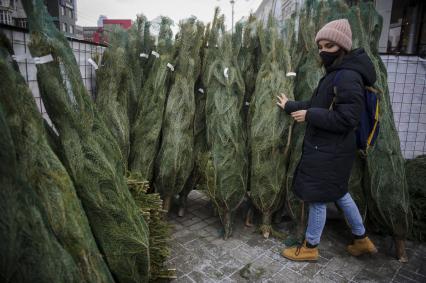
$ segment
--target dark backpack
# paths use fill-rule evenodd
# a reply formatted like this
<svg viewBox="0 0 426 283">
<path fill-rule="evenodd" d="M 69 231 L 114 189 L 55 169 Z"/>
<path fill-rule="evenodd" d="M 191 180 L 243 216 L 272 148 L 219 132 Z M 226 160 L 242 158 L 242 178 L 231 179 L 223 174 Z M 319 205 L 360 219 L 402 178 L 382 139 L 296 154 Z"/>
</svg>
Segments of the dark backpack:
<svg viewBox="0 0 426 283">
<path fill-rule="evenodd" d="M 371 87 L 366 86 L 364 91 L 365 103 L 361 117 L 360 122 L 356 130 L 356 140 L 358 149 L 359 149 L 365 152 L 370 147 L 374 145 L 379 133 L 380 126 L 379 115 L 380 111 L 379 102 L 379 91 Z M 336 97 L 337 93 L 336 85 L 339 76 L 342 70 L 338 70 L 333 80 L 333 90 Z M 335 97 L 332 104 L 330 108 L 331 110 L 335 101 Z"/>
</svg>

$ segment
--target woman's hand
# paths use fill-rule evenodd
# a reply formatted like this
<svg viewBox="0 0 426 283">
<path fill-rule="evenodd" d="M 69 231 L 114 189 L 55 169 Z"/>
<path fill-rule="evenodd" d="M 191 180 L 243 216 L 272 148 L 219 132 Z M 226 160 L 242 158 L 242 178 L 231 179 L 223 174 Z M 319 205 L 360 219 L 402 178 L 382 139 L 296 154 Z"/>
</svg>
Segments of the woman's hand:
<svg viewBox="0 0 426 283">
<path fill-rule="evenodd" d="M 277 105 L 283 109 L 284 109 L 287 102 L 288 102 L 288 97 L 287 99 L 286 95 L 281 93 L 281 96 L 277 96 L 277 97 L 279 101 L 278 103 L 277 101 Z"/>
<path fill-rule="evenodd" d="M 303 122 L 305 122 L 306 118 L 306 116 L 307 110 L 300 110 L 298 111 L 292 112 L 291 115 L 294 119 L 296 121 L 300 123 Z"/>
</svg>

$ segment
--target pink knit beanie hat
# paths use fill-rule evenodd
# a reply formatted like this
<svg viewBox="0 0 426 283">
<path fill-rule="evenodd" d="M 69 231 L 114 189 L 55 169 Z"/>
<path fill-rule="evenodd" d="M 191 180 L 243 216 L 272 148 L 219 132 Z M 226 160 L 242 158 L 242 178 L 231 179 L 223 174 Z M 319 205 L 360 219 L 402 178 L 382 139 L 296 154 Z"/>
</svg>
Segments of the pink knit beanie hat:
<svg viewBox="0 0 426 283">
<path fill-rule="evenodd" d="M 335 43 L 347 51 L 350 51 L 352 46 L 352 34 L 351 30 L 350 25 L 347 19 L 338 19 L 340 20 L 335 20 L 328 23 L 322 27 L 319 31 L 316 36 L 315 41 L 317 43 L 321 40 L 327 40 L 331 41 Z"/>
</svg>

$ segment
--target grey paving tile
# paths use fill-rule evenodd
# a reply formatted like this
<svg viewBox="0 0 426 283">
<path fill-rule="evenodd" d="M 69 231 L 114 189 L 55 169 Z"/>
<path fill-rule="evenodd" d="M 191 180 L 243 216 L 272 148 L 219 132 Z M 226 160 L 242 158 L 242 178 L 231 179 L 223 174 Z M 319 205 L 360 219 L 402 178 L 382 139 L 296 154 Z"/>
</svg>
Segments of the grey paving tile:
<svg viewBox="0 0 426 283">
<path fill-rule="evenodd" d="M 188 274 L 188 277 L 194 281 L 194 282 L 201 283 L 214 283 L 215 281 L 207 276 L 203 273 L 198 271 L 192 271 L 192 272 Z"/>
<path fill-rule="evenodd" d="M 252 263 L 247 263 L 249 264 L 244 265 L 241 269 L 234 273 L 230 278 L 236 282 L 261 282 L 266 279 L 267 279 L 267 271 L 264 267 L 258 266 L 253 265 Z"/>
<path fill-rule="evenodd" d="M 194 283 L 196 282 L 192 280 L 192 279 L 185 275 L 185 276 L 179 278 L 175 280 L 170 281 L 174 283 L 176 282 L 177 283 Z"/>
<path fill-rule="evenodd" d="M 424 275 L 409 271 L 402 269 L 400 269 L 398 275 L 403 276 L 414 281 L 419 282 L 426 282 L 426 276 Z"/>
<path fill-rule="evenodd" d="M 360 271 L 364 268 L 363 264 L 358 260 L 352 257 L 336 257 L 332 259 L 331 259 L 327 266 L 323 269 L 324 273 L 331 273 L 333 272 L 341 276 L 347 280 L 349 281 Z"/>
<path fill-rule="evenodd" d="M 289 282 L 302 283 L 309 282 L 309 279 L 298 273 L 292 270 L 292 269 L 285 268 L 278 273 L 280 274 L 271 279 L 275 282 Z M 278 277 L 279 278 L 283 281 L 275 281 Z"/>
<path fill-rule="evenodd" d="M 308 263 L 307 265 L 302 268 L 299 272 L 304 276 L 310 279 L 313 279 L 316 274 L 320 272 L 324 267 L 325 266 L 318 264 L 320 263 Z"/>
<path fill-rule="evenodd" d="M 233 275 L 233 274 L 239 270 L 244 266 L 243 262 L 242 262 L 237 259 L 231 259 L 223 265 L 220 269 L 220 270 L 224 275 L 229 276 Z"/>
<path fill-rule="evenodd" d="M 398 274 L 397 274 L 393 280 L 392 282 L 397 283 L 416 283 L 417 281 L 411 279 Z"/>
<path fill-rule="evenodd" d="M 350 282 L 350 281 L 337 274 L 333 272 L 321 272 L 321 271 L 310 281 L 313 283 L 345 283 Z"/>
</svg>

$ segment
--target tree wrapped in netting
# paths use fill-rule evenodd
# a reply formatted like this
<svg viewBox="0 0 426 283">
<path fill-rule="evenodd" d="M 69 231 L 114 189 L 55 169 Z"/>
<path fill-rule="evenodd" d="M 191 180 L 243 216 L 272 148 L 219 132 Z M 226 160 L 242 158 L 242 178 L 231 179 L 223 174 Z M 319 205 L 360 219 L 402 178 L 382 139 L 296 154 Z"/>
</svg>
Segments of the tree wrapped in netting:
<svg viewBox="0 0 426 283">
<path fill-rule="evenodd" d="M 143 14 L 138 14 L 136 20 L 128 32 L 129 40 L 127 51 L 126 49 L 129 76 L 131 77 L 132 86 L 133 86 L 132 92 L 130 92 L 129 101 L 128 113 L 130 124 L 131 126 L 133 124 L 137 111 L 138 102 L 142 93 L 143 85 L 147 79 L 152 62 L 152 57 L 145 58 L 150 54 L 155 44 L 153 37 L 150 33 L 150 23 Z"/>
<path fill-rule="evenodd" d="M 245 196 L 247 184 L 247 162 L 246 133 L 243 126 L 242 115 L 242 108 L 244 97 L 244 82 L 237 62 L 237 58 L 240 46 L 232 46 L 232 35 L 225 33 L 224 17 L 222 16 L 217 19 L 216 23 L 212 25 L 211 36 L 217 39 L 217 49 L 214 53 L 214 60 L 209 64 L 207 78 L 207 89 L 206 116 L 210 154 L 206 170 L 207 180 L 207 191 L 210 198 L 216 207 L 224 227 L 224 238 L 227 239 L 232 234 L 232 220 L 234 211 L 238 208 Z M 210 49 L 215 47 L 209 44 Z"/>
<path fill-rule="evenodd" d="M 261 27 L 253 14 L 251 14 L 248 18 L 246 22 L 241 23 L 243 30 L 242 46 L 238 57 L 238 61 L 244 81 L 245 85 L 245 90 L 244 101 L 248 103 L 244 105 L 245 121 L 246 121 L 249 108 L 248 105 L 255 90 L 257 74 L 260 68 L 261 62 L 261 50 L 258 33 L 258 28 L 262 28 Z"/>
<path fill-rule="evenodd" d="M 163 210 L 163 202 L 158 193 L 148 193 L 150 189 L 148 181 L 141 180 L 137 174 L 131 174 L 127 179 L 128 186 L 144 218 L 148 222 L 149 232 L 150 261 L 151 273 L 150 280 L 154 281 L 158 279 L 171 279 L 176 278 L 175 270 L 166 268 L 164 264 L 170 255 L 170 248 L 169 243 L 171 239 L 170 237 L 171 225 L 166 221 L 167 211 Z"/>
<path fill-rule="evenodd" d="M 28 183 L 38 196 L 40 203 L 45 209 L 48 223 L 58 240 L 67 252 L 71 255 L 77 266 L 83 282 L 113 282 L 112 277 L 104 261 L 93 236 L 85 213 L 78 197 L 71 179 L 64 167 L 50 147 L 44 130 L 43 121 L 27 84 L 21 75 L 18 66 L 8 61 L 13 53 L 10 45 L 2 34 L 0 34 L 0 71 L 3 75 L 0 90 L 0 102 L 3 106 L 4 111 L 14 144 L 16 153 L 19 157 L 17 164 Z"/>
<path fill-rule="evenodd" d="M 413 159 L 407 160 L 405 166 L 407 180 L 408 184 L 410 199 L 410 204 L 411 210 L 413 214 L 413 226 L 410 235 L 411 239 L 420 241 L 425 243 L 426 239 L 426 189 L 426 155 L 422 155 Z"/>
<path fill-rule="evenodd" d="M 139 98 L 136 117 L 131 130 L 131 149 L 129 161 L 129 167 L 130 171 L 140 174 L 142 178 L 148 181 L 153 181 L 154 164 L 159 148 L 160 137 L 169 86 L 170 76 L 172 72 L 166 65 L 171 62 L 173 53 L 173 33 L 171 29 L 172 20 L 166 17 L 162 17 L 161 21 L 160 30 L 156 51 L 153 50 L 149 56 L 154 60 L 153 64 L 147 75 L 147 79 L 144 84 L 141 95 Z"/>
<path fill-rule="evenodd" d="M 79 197 L 87 214 L 91 228 L 100 249 L 114 277 L 121 282 L 146 282 L 149 277 L 149 253 L 148 228 L 135 203 L 126 183 L 120 149 L 109 130 L 103 122 L 83 84 L 77 63 L 67 40 L 62 33 L 57 30 L 42 1 L 38 0 L 24 0 L 23 5 L 28 17 L 31 34 L 31 41 L 29 47 L 32 55 L 38 57 L 51 54 L 53 61 L 37 65 L 37 75 L 40 92 L 49 115 L 59 135 L 59 141 L 64 158 L 63 162 L 73 180 Z"/>
<path fill-rule="evenodd" d="M 128 33 L 120 28 L 117 28 L 109 32 L 108 36 L 109 40 L 109 47 L 105 49 L 102 58 L 100 67 L 96 72 L 96 83 L 97 87 L 96 104 L 99 114 L 119 145 L 124 167 L 127 169 L 127 162 L 130 150 L 130 123 L 128 109 L 135 92 L 134 83 L 132 73 L 133 69 L 129 69 L 129 64 L 127 50 L 129 50 L 129 40 Z"/>
<path fill-rule="evenodd" d="M 194 89 L 196 80 L 200 72 L 201 67 L 199 57 L 199 52 L 202 42 L 202 37 L 204 29 L 202 23 L 193 18 L 180 22 L 180 31 L 177 35 L 175 43 L 176 57 L 173 61 L 175 62 L 175 66 L 169 66 L 174 69 L 174 74 L 173 81 L 168 98 L 163 120 L 162 133 L 162 141 L 156 162 L 156 173 L 154 185 L 156 192 L 159 192 L 164 201 L 164 207 L 167 212 L 170 208 L 172 197 L 180 193 L 188 180 L 194 167 L 194 127 L 195 105 Z"/>
<path fill-rule="evenodd" d="M 262 57 L 262 63 L 256 81 L 256 88 L 251 100 L 249 115 L 249 142 L 251 162 L 250 175 L 250 198 L 262 215 L 261 231 L 267 239 L 272 229 L 271 223 L 272 215 L 281 205 L 285 191 L 284 187 L 286 174 L 286 167 L 288 156 L 289 144 L 288 140 L 291 134 L 292 119 L 276 105 L 276 96 L 284 92 L 289 98 L 293 100 L 293 77 L 286 77 L 286 73 L 292 70 L 291 64 L 284 48 L 284 43 L 280 37 L 275 19 L 270 15 L 266 29 L 261 27 L 263 23 L 259 23 L 258 34 L 260 41 Z"/>
<path fill-rule="evenodd" d="M 2 282 L 85 282 L 85 281 L 73 258 L 64 248 L 58 240 L 50 227 L 45 209 L 35 190 L 28 183 L 24 175 L 24 170 L 18 163 L 15 148 L 9 126 L 3 108 L 3 102 L 0 102 L 0 155 L 0 247 L 0 278 Z M 0 61 L 1 70 L 3 75 L 4 68 L 12 58 L 1 50 Z M 5 95 L 4 88 L 0 88 L 0 96 Z M 6 82 L 2 76 L 2 86 Z"/>
<path fill-rule="evenodd" d="M 205 157 L 208 150 L 207 143 L 206 118 L 205 114 L 206 94 L 207 90 L 204 86 L 203 79 L 204 71 L 206 62 L 205 57 L 207 52 L 210 24 L 207 24 L 203 31 L 202 42 L 198 55 L 194 59 L 199 62 L 195 64 L 200 66 L 200 71 L 196 80 L 194 89 L 195 103 L 194 128 L 194 166 L 190 176 L 187 181 L 182 191 L 179 195 L 179 205 L 178 216 L 183 217 L 185 214 L 188 196 L 191 191 L 196 188 L 204 190 L 206 185 L 204 175 L 207 158 Z"/>
</svg>

